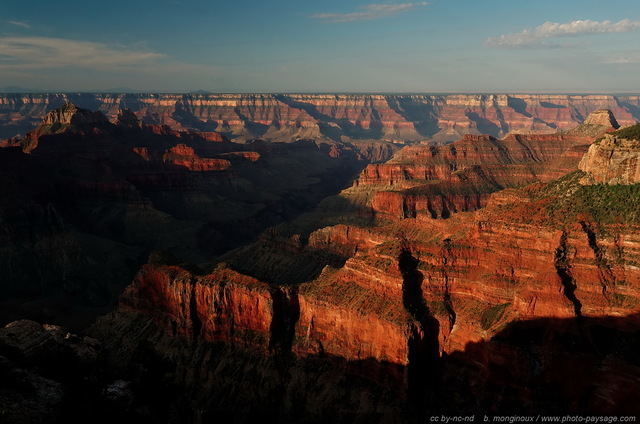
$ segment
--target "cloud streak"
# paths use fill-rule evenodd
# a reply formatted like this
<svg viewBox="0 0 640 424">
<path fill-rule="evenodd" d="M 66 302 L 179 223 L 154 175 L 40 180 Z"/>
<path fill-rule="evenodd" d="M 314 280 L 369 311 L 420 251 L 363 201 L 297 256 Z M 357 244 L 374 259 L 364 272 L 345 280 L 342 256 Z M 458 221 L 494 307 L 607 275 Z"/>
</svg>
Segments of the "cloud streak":
<svg viewBox="0 0 640 424">
<path fill-rule="evenodd" d="M 640 63 L 640 51 L 636 50 L 624 52 L 614 54 L 604 60 L 604 63 L 611 64 L 635 64 Z"/>
<path fill-rule="evenodd" d="M 545 41 L 548 39 L 566 37 L 572 37 L 584 35 L 630 32 L 640 30 L 640 21 L 635 21 L 628 19 L 624 19 L 618 22 L 614 22 L 607 20 L 601 22 L 588 20 L 579 20 L 566 23 L 562 23 L 546 22 L 539 26 L 533 29 L 526 29 L 519 33 L 511 34 L 505 34 L 498 37 L 487 38 L 486 43 L 493 46 L 512 48 L 543 47 L 562 47 L 562 45 Z"/>
<path fill-rule="evenodd" d="M 101 70 L 116 70 L 150 63 L 165 58 L 164 54 L 138 49 L 121 46 L 112 46 L 100 43 L 57 38 L 35 37 L 0 37 L 0 69 L 38 69 L 68 67 L 77 67 Z"/>
<path fill-rule="evenodd" d="M 19 21 L 13 21 L 9 20 L 11 21 L 6 21 L 10 24 L 24 28 L 30 29 L 32 27 L 28 23 Z"/>
<path fill-rule="evenodd" d="M 349 13 L 324 13 L 311 15 L 311 18 L 318 19 L 326 23 L 337 23 L 358 21 L 367 20 L 373 20 L 388 17 L 413 10 L 419 7 L 426 6 L 430 3 L 426 2 L 418 2 L 416 3 L 386 4 L 372 4 L 361 7 L 361 11 Z"/>
<path fill-rule="evenodd" d="M 162 53 L 149 50 L 142 44 L 124 46 L 120 45 L 58 38 L 34 37 L 0 37 L 0 79 L 7 85 L 25 85 L 46 90 L 59 90 L 63 87 L 74 87 L 70 90 L 105 88 L 104 87 L 127 85 L 140 89 L 162 91 L 174 86 L 175 82 L 186 77 L 194 83 L 205 84 L 223 74 L 224 68 L 214 65 L 192 63 L 176 60 Z"/>
</svg>

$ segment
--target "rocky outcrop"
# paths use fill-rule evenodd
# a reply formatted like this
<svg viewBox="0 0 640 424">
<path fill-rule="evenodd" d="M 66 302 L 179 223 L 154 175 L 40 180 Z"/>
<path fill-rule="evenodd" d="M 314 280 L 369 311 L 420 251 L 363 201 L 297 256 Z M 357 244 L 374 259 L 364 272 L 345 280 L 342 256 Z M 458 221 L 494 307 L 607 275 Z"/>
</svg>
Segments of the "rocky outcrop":
<svg viewBox="0 0 640 424">
<path fill-rule="evenodd" d="M 606 135 L 592 144 L 587 153 L 579 164 L 579 168 L 587 173 L 583 180 L 583 184 L 633 184 L 640 183 L 640 136 L 639 125 L 635 125 Z"/>
<path fill-rule="evenodd" d="M 566 134 L 587 136 L 592 137 L 597 137 L 602 135 L 603 133 L 617 130 L 620 126 L 610 110 L 606 109 L 607 110 L 599 110 L 591 113 L 587 118 L 584 123 L 566 132 Z"/>
<path fill-rule="evenodd" d="M 213 273 L 199 277 L 179 267 L 146 265 L 137 275 L 135 280 L 122 295 L 120 303 L 123 310 L 130 310 L 152 316 L 155 324 L 174 336 L 186 337 L 195 340 L 201 339 L 211 342 L 222 341 L 232 343 L 236 342 L 246 347 L 267 350 L 274 336 L 270 331 L 274 317 L 274 301 L 268 285 L 257 280 L 240 274 L 228 268 L 218 267 Z"/>
<path fill-rule="evenodd" d="M 71 103 L 66 103 L 60 107 L 49 112 L 43 119 L 41 124 L 34 130 L 27 133 L 26 137 L 17 137 L 13 139 L 4 140 L 0 147 L 21 146 L 24 152 L 29 153 L 37 147 L 40 138 L 63 133 L 67 136 L 73 135 L 78 136 L 88 135 L 88 136 L 101 134 L 107 131 L 111 125 L 107 119 L 102 113 L 80 108 Z"/>
<path fill-rule="evenodd" d="M 80 128 L 105 124 L 108 122 L 107 118 L 101 112 L 95 112 L 85 109 L 79 108 L 72 103 L 67 103 L 62 106 L 49 112 L 43 119 L 42 124 L 52 126 L 48 129 L 53 132 L 67 129 L 70 125 L 71 128 L 76 127 Z M 122 116 L 120 113 L 120 119 Z"/>
<path fill-rule="evenodd" d="M 369 164 L 354 183 L 355 187 L 368 186 L 377 190 L 370 205 L 376 216 L 394 218 L 447 218 L 455 213 L 476 210 L 486 206 L 491 194 L 505 188 L 541 181 L 550 181 L 574 170 L 592 139 L 577 135 L 556 134 L 535 136 L 531 135 L 511 134 L 501 140 L 487 135 L 466 135 L 459 141 L 443 146 L 406 146 L 390 160 L 382 164 Z"/>
<path fill-rule="evenodd" d="M 604 110 L 598 110 L 591 113 L 584 122 L 584 124 L 589 125 L 598 125 L 607 128 L 619 129 L 619 125 L 614 115 L 611 110 L 606 109 Z"/>
<path fill-rule="evenodd" d="M 301 291 L 270 285 L 223 266 L 204 276 L 198 276 L 180 267 L 148 264 L 144 266 L 122 296 L 120 302 L 121 310 L 139 313 L 152 317 L 156 325 L 175 337 L 212 342 L 225 342 L 264 352 L 280 349 L 292 350 L 301 355 L 329 355 L 351 360 L 372 360 L 408 365 L 408 345 L 406 334 L 410 329 L 411 319 L 401 304 L 389 303 L 373 294 L 376 287 L 348 288 L 357 297 L 352 297 L 333 283 L 323 286 L 316 283 L 303 287 Z M 401 299 L 402 283 L 398 270 L 397 286 L 392 291 L 393 297 Z M 348 274 L 348 285 L 356 284 L 357 268 L 353 268 L 355 273 Z M 369 297 L 357 290 L 368 290 L 373 295 Z M 365 302 L 358 309 L 350 302 Z M 384 320 L 378 315 L 387 307 Z"/>
<path fill-rule="evenodd" d="M 141 122 L 138 118 L 136 114 L 129 109 L 120 109 L 116 117 L 114 122 L 117 126 L 122 127 L 129 129 L 141 128 Z"/>
<path fill-rule="evenodd" d="M 468 133 L 478 134 L 483 133 L 503 138 L 507 133 L 552 133 L 573 128 L 595 110 L 610 109 L 622 125 L 635 124 L 640 118 L 637 111 L 640 101 L 638 96 L 585 95 L 347 95 L 298 94 L 294 95 L 239 94 L 44 94 L 6 94 L 0 97 L 0 139 L 26 133 L 49 111 L 69 102 L 91 110 L 99 109 L 113 120 L 122 108 L 130 109 L 147 124 L 167 125 L 175 129 L 191 129 L 223 132 L 229 137 L 241 140 L 259 138 L 275 141 L 306 139 L 341 141 L 342 138 L 412 141 L 431 139 L 438 141 L 453 141 Z"/>
<path fill-rule="evenodd" d="M 231 165 L 230 161 L 223 159 L 212 159 L 206 158 L 204 159 L 195 154 L 195 150 L 192 148 L 184 144 L 178 144 L 178 145 L 168 150 L 163 156 L 163 161 L 177 167 L 182 167 L 192 171 L 218 171 L 228 169 Z"/>
</svg>

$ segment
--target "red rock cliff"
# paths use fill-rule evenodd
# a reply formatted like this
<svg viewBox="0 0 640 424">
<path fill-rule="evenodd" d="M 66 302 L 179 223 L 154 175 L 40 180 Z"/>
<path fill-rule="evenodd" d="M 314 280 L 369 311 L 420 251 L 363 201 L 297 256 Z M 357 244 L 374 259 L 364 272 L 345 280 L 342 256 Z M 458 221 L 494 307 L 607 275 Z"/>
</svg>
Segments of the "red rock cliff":
<svg viewBox="0 0 640 424">
<path fill-rule="evenodd" d="M 610 109 L 622 125 L 634 124 L 639 118 L 637 108 L 640 101 L 638 96 L 580 95 L 333 95 L 195 94 L 108 94 L 86 95 L 57 94 L 37 95 L 6 94 L 0 97 L 0 121 L 3 125 L 0 138 L 8 138 L 20 133 L 24 134 L 47 112 L 67 102 L 93 109 L 97 103 L 102 112 L 113 119 L 124 106 L 132 109 L 140 119 L 150 124 L 168 125 L 175 129 L 222 130 L 240 138 L 259 138 L 284 141 L 298 138 L 335 139 L 336 135 L 360 138 L 396 140 L 418 140 L 433 139 L 443 141 L 452 141 L 467 133 L 488 133 L 500 138 L 510 132 L 527 133 L 550 133 L 571 128 L 580 123 L 589 113 L 599 109 Z"/>
<path fill-rule="evenodd" d="M 615 184 L 635 184 L 640 182 L 640 137 L 639 124 L 619 131 L 608 134 L 591 145 L 587 153 L 579 164 L 579 168 L 587 173 L 582 182 L 588 184 L 598 183 Z"/>
</svg>

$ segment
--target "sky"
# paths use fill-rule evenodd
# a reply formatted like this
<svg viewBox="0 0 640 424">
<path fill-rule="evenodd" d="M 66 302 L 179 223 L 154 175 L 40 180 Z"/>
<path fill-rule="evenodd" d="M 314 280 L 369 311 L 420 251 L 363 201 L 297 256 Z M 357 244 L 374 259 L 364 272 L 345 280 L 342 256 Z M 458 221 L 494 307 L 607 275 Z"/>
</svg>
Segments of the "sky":
<svg viewBox="0 0 640 424">
<path fill-rule="evenodd" d="M 150 92 L 189 92 L 198 90 L 237 93 L 640 93 L 640 0 L 467 0 L 391 1 L 327 0 L 323 1 L 269 0 L 112 0 L 105 2 L 86 0 L 3 0 L 0 4 L 0 89 L 13 86 L 52 92 L 127 90 Z"/>
</svg>

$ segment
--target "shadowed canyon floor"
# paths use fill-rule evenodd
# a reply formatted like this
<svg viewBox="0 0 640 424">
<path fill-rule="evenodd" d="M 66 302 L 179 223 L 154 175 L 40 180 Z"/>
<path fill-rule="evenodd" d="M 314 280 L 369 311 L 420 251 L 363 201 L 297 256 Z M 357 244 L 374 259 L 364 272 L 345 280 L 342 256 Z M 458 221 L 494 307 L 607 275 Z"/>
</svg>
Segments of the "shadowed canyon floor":
<svg viewBox="0 0 640 424">
<path fill-rule="evenodd" d="M 620 129 L 610 112 L 598 111 L 565 132 L 542 135 L 468 135 L 449 145 L 407 145 L 389 160 L 367 164 L 367 150 L 347 141 L 238 144 L 213 133 L 200 134 L 140 123 L 132 111 L 122 111 L 114 123 L 67 105 L 48 117 L 32 135 L 3 142 L 12 167 L 5 173 L 7 196 L 25 199 L 4 206 L 6 269 L 15 271 L 3 288 L 7 301 L 24 301 L 26 276 L 14 273 L 29 252 L 37 252 L 39 270 L 55 270 L 62 259 L 50 257 L 74 245 L 87 258 L 63 268 L 55 279 L 41 278 L 31 292 L 32 300 L 65 291 L 74 271 L 78 282 L 99 281 L 84 272 L 123 266 L 93 257 L 79 235 L 101 238 L 94 251 L 103 252 L 107 243 L 117 243 L 120 257 L 139 257 L 117 281 L 101 283 L 118 294 L 128 273 L 136 275 L 120 296 L 118 308 L 97 320 L 82 336 L 67 335 L 61 328 L 19 320 L 0 330 L 0 372 L 8 377 L 0 388 L 0 407 L 10 419 L 29 406 L 35 423 L 49 410 L 54 420 L 133 420 L 144 422 L 339 422 L 425 422 L 434 414 L 637 414 L 640 373 L 638 346 L 640 323 L 640 196 L 637 125 Z M 104 205 L 119 202 L 154 212 L 137 221 Z M 139 226 L 161 212 L 169 222 L 150 231 L 157 239 L 137 233 Z M 315 116 L 321 113 L 296 97 L 272 97 Z M 45 360 L 51 352 L 78 371 L 66 375 Z M 197 222 L 194 238 L 184 237 L 184 222 Z M 504 97 L 515 108 L 526 112 L 526 104 Z M 258 227 L 246 228 L 258 216 L 266 216 Z M 260 212 L 251 209 L 253 196 L 259 196 Z M 118 161 L 110 152 L 117 145 Z"/>
</svg>

